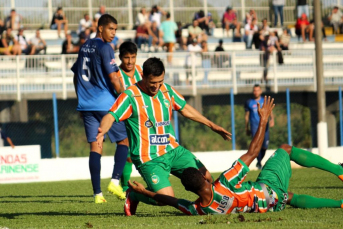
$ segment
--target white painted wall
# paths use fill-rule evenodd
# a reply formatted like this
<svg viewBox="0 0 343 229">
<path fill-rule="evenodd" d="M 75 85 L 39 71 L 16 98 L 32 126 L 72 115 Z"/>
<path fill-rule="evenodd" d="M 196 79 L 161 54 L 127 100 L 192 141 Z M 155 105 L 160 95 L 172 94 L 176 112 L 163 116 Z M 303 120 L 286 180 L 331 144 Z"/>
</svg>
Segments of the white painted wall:
<svg viewBox="0 0 343 229">
<path fill-rule="evenodd" d="M 0 176 L 0 183 L 38 182 L 45 181 L 52 181 L 75 180 L 90 179 L 88 164 L 88 157 L 83 157 L 81 158 L 69 158 L 47 159 L 41 159 L 39 163 L 39 174 L 37 179 L 33 180 L 17 180 L 7 181 L 1 180 L 1 173 Z M 194 153 L 196 157 L 200 159 L 210 172 L 221 172 L 231 167 L 232 163 L 247 151 L 243 150 L 238 150 L 236 151 L 201 152 Z M 111 178 L 114 160 L 113 156 L 104 156 L 101 160 L 101 178 Z M 327 149 L 325 157 L 334 163 L 343 162 L 343 147 L 333 147 Z M 32 146 L 19 146 L 14 149 L 7 147 L 0 148 L 0 155 L 6 149 L 7 152 L 15 153 L 15 151 L 20 149 L 20 152 L 24 152 L 28 153 L 28 149 Z M 266 161 L 275 150 L 267 150 L 263 163 Z M 251 164 L 250 169 L 255 170 L 256 168 L 256 161 Z M 140 176 L 138 172 L 134 169 L 132 177 Z M 312 149 L 312 153 L 318 154 L 318 149 Z M 293 163 L 292 163 L 292 168 L 300 167 Z"/>
</svg>

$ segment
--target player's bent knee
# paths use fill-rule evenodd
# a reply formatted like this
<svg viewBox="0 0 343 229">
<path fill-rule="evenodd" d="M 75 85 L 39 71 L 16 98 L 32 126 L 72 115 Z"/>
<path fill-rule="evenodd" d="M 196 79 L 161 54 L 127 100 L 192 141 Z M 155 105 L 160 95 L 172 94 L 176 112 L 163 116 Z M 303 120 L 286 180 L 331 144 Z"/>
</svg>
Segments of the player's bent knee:
<svg viewBox="0 0 343 229">
<path fill-rule="evenodd" d="M 280 148 L 284 150 L 289 154 L 291 153 L 292 146 L 291 146 L 287 144 L 283 144 L 278 148 Z"/>
</svg>

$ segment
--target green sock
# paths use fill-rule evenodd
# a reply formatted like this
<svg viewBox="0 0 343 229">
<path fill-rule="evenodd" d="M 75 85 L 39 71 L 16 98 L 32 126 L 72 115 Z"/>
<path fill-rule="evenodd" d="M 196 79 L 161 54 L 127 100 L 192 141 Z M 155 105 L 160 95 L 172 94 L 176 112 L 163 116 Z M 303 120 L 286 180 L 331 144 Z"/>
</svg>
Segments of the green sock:
<svg viewBox="0 0 343 229">
<path fill-rule="evenodd" d="M 123 189 L 124 193 L 129 187 L 128 186 L 128 182 L 130 179 L 130 178 L 132 171 L 132 164 L 134 163 L 127 161 L 124 167 L 123 172 L 121 178 L 121 185 Z"/>
<path fill-rule="evenodd" d="M 318 198 L 307 195 L 301 195 L 293 194 L 293 197 L 290 204 L 291 206 L 299 208 L 341 208 L 342 203 L 343 205 L 343 200 L 336 200 L 330 199 Z"/>
<path fill-rule="evenodd" d="M 293 161 L 302 166 L 307 167 L 313 167 L 330 172 L 338 176 L 343 174 L 343 167 L 337 164 L 335 164 L 320 156 L 305 150 L 297 148 L 293 146 L 291 151 L 290 158 Z"/>
<path fill-rule="evenodd" d="M 138 201 L 142 202 L 146 204 L 153 205 L 158 205 L 156 201 L 153 199 L 146 196 L 132 191 L 130 194 L 130 199 L 132 199 L 134 201 Z"/>
</svg>

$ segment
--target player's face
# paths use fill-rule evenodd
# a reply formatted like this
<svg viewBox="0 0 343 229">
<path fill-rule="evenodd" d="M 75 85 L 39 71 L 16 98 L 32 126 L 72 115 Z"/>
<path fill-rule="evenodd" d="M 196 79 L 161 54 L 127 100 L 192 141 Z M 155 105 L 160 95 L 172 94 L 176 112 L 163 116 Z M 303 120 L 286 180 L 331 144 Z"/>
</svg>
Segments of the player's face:
<svg viewBox="0 0 343 229">
<path fill-rule="evenodd" d="M 262 89 L 259 87 L 254 87 L 253 90 L 253 94 L 255 98 L 259 98 L 260 97 L 262 93 Z"/>
<path fill-rule="evenodd" d="M 117 24 L 111 22 L 105 26 L 99 26 L 99 30 L 101 34 L 101 36 L 105 42 L 110 42 L 114 39 L 116 32 L 117 28 Z"/>
<path fill-rule="evenodd" d="M 149 95 L 153 96 L 157 94 L 162 85 L 164 81 L 164 77 L 165 73 L 163 71 L 162 75 L 158 76 L 153 76 L 151 75 L 147 77 L 143 76 L 142 82 L 146 89 Z"/>
<path fill-rule="evenodd" d="M 120 59 L 122 63 L 121 62 L 121 67 L 124 71 L 128 72 L 133 70 L 135 67 L 136 62 L 136 58 L 137 54 L 135 52 L 134 54 L 126 53 L 126 54 L 120 57 Z"/>
</svg>

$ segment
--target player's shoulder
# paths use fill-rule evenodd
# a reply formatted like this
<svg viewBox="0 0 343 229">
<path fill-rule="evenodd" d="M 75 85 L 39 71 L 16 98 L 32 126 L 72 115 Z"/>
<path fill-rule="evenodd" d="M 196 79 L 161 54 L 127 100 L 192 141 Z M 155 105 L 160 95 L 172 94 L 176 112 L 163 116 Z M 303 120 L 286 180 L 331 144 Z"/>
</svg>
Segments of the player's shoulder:
<svg viewBox="0 0 343 229">
<path fill-rule="evenodd" d="M 139 89 L 137 85 L 136 84 L 132 84 L 134 85 L 130 85 L 129 87 L 125 88 L 127 89 L 123 92 L 130 97 L 136 97 L 134 96 L 139 94 Z"/>
<path fill-rule="evenodd" d="M 249 106 L 254 103 L 254 99 L 251 98 L 247 100 L 245 104 L 247 106 Z"/>
</svg>

